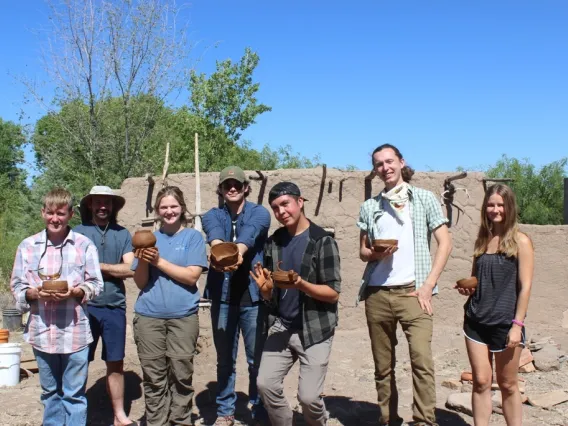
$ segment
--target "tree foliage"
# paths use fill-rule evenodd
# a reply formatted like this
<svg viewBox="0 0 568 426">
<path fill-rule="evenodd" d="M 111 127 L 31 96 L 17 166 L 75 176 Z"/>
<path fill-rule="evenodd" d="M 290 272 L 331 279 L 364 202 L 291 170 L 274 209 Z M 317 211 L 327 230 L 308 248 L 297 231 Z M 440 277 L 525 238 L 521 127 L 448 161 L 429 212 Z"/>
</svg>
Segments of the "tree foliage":
<svg viewBox="0 0 568 426">
<path fill-rule="evenodd" d="M 546 165 L 538 169 L 526 159 L 520 160 L 503 155 L 501 159 L 485 173 L 490 178 L 512 178 L 513 180 L 510 184 L 516 195 L 521 223 L 530 224 L 551 224 L 555 225 L 563 223 L 563 216 L 564 180 L 568 159 L 564 158 Z"/>
<path fill-rule="evenodd" d="M 215 129 L 223 128 L 227 139 L 235 142 L 240 139 L 242 131 L 255 123 L 256 118 L 263 113 L 271 111 L 271 107 L 258 102 L 256 95 L 260 87 L 259 83 L 253 82 L 252 76 L 259 62 L 259 55 L 247 47 L 243 56 L 238 62 L 234 63 L 229 59 L 216 62 L 216 71 L 208 77 L 204 73 L 199 74 L 192 69 L 190 80 L 191 101 L 190 112 L 203 119 Z"/>
</svg>

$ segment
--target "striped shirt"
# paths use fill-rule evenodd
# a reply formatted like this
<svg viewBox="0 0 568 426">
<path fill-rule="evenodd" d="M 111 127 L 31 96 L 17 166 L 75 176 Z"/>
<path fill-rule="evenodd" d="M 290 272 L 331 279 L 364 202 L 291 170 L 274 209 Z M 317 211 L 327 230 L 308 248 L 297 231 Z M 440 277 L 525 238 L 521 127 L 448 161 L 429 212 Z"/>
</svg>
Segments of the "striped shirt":
<svg viewBox="0 0 568 426">
<path fill-rule="evenodd" d="M 11 290 L 16 300 L 17 308 L 21 311 L 31 311 L 24 333 L 24 339 L 37 350 L 52 354 L 66 354 L 76 352 L 84 348 L 93 341 L 89 323 L 86 302 L 94 298 L 102 291 L 103 283 L 96 246 L 86 237 L 70 230 L 66 238 L 60 246 L 53 246 L 47 239 L 45 230 L 22 241 L 17 250 L 11 281 Z M 72 297 L 63 301 L 35 300 L 28 304 L 25 297 L 27 289 L 39 287 L 43 283 L 37 272 L 41 271 L 42 275 L 53 275 L 61 269 L 61 280 L 66 280 L 70 287 L 79 287 L 86 293 L 82 301 Z"/>
<path fill-rule="evenodd" d="M 431 271 L 431 262 L 430 245 L 431 233 L 439 227 L 447 223 L 448 219 L 443 215 L 440 203 L 433 193 L 427 190 L 409 185 L 410 216 L 412 221 L 414 240 L 415 270 L 415 280 L 416 288 L 421 287 Z M 378 220 L 385 212 L 383 205 L 382 191 L 376 196 L 365 201 L 361 206 L 359 219 L 357 225 L 361 230 L 367 233 L 370 242 L 379 238 Z M 363 297 L 371 276 L 379 261 L 367 263 L 363 276 L 359 293 L 356 300 L 356 305 Z M 438 293 L 437 284 L 433 290 L 433 294 Z"/>
</svg>

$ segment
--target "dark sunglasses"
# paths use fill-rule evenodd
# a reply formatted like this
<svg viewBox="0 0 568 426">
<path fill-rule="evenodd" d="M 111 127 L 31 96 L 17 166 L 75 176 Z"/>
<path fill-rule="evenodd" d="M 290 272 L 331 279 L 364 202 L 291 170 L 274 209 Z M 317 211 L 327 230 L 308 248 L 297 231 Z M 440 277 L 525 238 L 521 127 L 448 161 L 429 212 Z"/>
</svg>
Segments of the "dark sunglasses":
<svg viewBox="0 0 568 426">
<path fill-rule="evenodd" d="M 243 188 L 243 183 L 234 180 L 230 180 L 222 183 L 222 187 L 225 191 L 229 191 L 234 187 L 237 191 L 241 191 Z"/>
</svg>

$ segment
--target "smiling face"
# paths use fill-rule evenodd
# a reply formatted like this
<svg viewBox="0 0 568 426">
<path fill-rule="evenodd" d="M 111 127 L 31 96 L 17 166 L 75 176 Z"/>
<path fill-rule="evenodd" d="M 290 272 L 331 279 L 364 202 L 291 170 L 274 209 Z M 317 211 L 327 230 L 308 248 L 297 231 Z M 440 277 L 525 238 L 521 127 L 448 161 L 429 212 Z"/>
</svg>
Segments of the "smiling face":
<svg viewBox="0 0 568 426">
<path fill-rule="evenodd" d="M 57 235 L 65 233 L 69 222 L 73 215 L 72 209 L 66 204 L 58 206 L 53 204 L 49 204 L 42 208 L 41 212 L 48 234 L 53 235 Z"/>
<path fill-rule="evenodd" d="M 96 222 L 100 224 L 105 224 L 109 221 L 113 211 L 112 197 L 104 195 L 93 195 L 90 201 L 90 205 L 89 207 Z"/>
<path fill-rule="evenodd" d="M 504 223 L 506 218 L 505 203 L 502 196 L 498 193 L 494 193 L 488 198 L 486 208 L 486 213 L 489 223 Z"/>
<path fill-rule="evenodd" d="M 405 165 L 405 161 L 403 159 L 399 159 L 394 150 L 390 148 L 385 148 L 373 154 L 373 159 L 374 171 L 385 184 L 385 187 L 389 190 L 402 183 L 403 183 L 402 170 Z"/>
<path fill-rule="evenodd" d="M 158 214 L 164 224 L 170 225 L 174 225 L 180 221 L 182 213 L 182 207 L 179 203 L 174 196 L 169 195 L 163 197 L 160 202 L 158 209 Z"/>
<path fill-rule="evenodd" d="M 290 226 L 296 224 L 299 220 L 302 214 L 302 209 L 305 201 L 300 197 L 296 197 L 289 195 L 282 195 L 272 201 L 270 205 L 275 216 L 279 223 L 285 226 Z"/>
</svg>

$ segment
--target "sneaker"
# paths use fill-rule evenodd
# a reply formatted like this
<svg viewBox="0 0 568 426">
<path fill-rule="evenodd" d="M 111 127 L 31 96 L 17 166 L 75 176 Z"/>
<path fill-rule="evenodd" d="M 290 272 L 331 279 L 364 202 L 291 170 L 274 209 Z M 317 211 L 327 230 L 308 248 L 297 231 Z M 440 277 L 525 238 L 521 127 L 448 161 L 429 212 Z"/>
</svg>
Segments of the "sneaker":
<svg viewBox="0 0 568 426">
<path fill-rule="evenodd" d="M 233 416 L 225 416 L 221 417 L 218 417 L 213 425 L 214 426 L 234 426 L 235 424 L 235 417 Z"/>
</svg>

